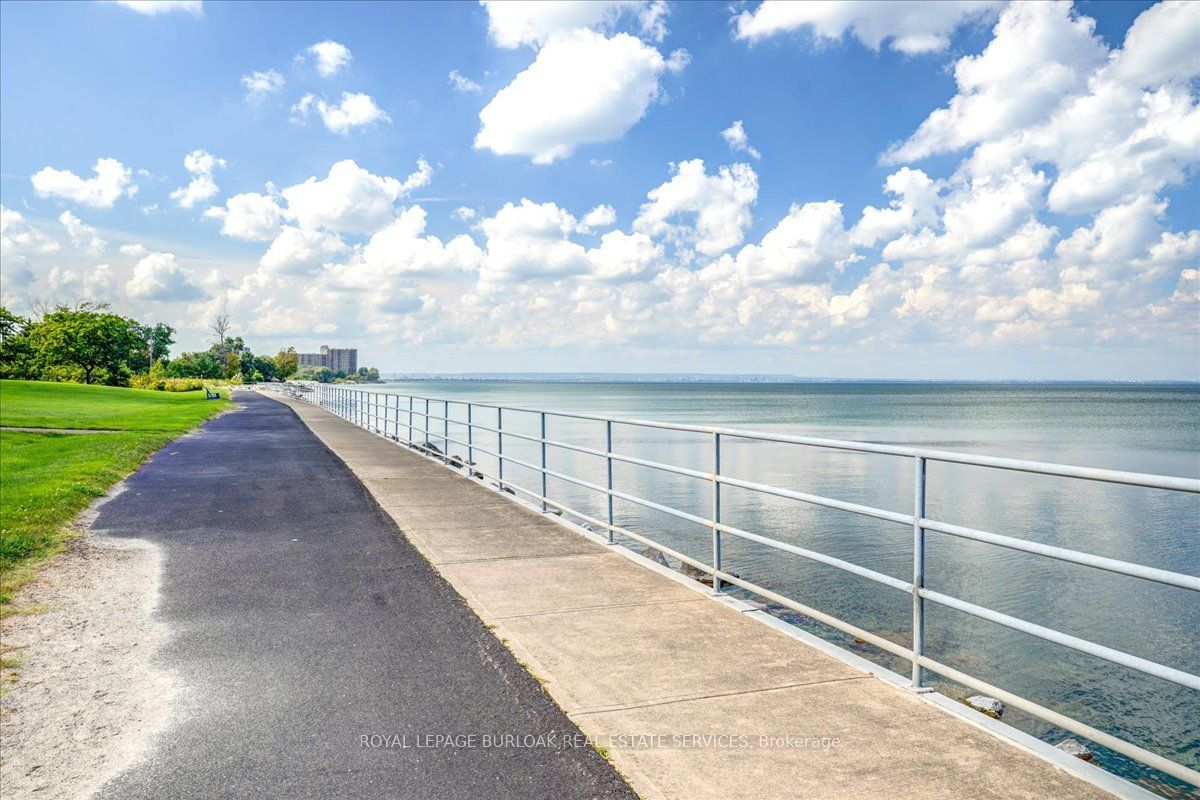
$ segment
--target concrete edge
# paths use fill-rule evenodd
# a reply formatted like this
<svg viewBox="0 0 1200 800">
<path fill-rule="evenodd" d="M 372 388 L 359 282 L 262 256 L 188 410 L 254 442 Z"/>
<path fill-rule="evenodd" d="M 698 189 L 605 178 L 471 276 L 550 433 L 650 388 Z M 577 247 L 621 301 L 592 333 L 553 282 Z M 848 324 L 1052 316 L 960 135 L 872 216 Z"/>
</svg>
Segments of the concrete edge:
<svg viewBox="0 0 1200 800">
<path fill-rule="evenodd" d="M 619 543 L 610 543 L 607 538 L 584 526 L 566 519 L 567 512 L 561 515 L 542 511 L 533 501 L 505 492 L 483 480 L 473 479 L 441 459 L 405 445 L 386 436 L 338 417 L 327 410 L 306 401 L 293 400 L 313 407 L 442 467 L 451 473 L 479 485 L 517 505 L 549 519 L 571 531 L 620 554 L 643 567 L 654 571 L 711 601 L 720 603 L 746 614 L 750 618 L 798 641 L 810 646 L 899 690 L 915 695 L 922 701 L 1030 754 L 1075 777 L 1125 800 L 1163 800 L 1160 796 L 1102 768 L 1060 751 L 1054 746 L 1001 721 L 987 716 L 936 691 L 911 692 L 908 678 L 764 612 L 763 607 L 721 594 L 715 594 L 712 589 Z M 417 549 L 441 574 L 422 545 Z M 474 612 L 479 615 L 482 611 L 464 597 Z M 295 415 L 309 427 L 300 414 Z M 628 782 L 631 776 L 622 775 Z M 506 645 L 512 651 L 511 642 Z"/>
</svg>

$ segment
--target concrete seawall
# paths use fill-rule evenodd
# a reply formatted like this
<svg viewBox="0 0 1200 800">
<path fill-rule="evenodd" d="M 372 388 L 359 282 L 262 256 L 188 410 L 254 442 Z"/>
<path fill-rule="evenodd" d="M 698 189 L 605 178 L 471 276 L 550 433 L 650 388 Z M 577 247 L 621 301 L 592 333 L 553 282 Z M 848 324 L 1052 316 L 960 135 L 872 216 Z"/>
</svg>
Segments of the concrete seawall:
<svg viewBox="0 0 1200 800">
<path fill-rule="evenodd" d="M 597 741 L 639 794 L 647 798 L 895 797 L 1106 798 L 1115 785 L 1126 796 L 1152 796 L 1087 764 L 1056 756 L 1028 737 L 1001 738 L 983 717 L 947 713 L 945 698 L 918 695 L 877 677 L 869 663 L 841 658 L 762 623 L 767 615 L 733 598 L 712 598 L 700 586 L 511 501 L 508 497 L 312 405 L 280 397 L 357 476 L 403 532 L 539 680 L 582 731 Z"/>
</svg>

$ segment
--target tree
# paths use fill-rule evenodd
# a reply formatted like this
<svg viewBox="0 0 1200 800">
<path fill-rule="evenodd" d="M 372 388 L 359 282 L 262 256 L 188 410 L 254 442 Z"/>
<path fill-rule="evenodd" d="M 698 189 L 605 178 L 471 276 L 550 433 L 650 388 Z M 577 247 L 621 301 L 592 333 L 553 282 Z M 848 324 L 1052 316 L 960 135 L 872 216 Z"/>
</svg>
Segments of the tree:
<svg viewBox="0 0 1200 800">
<path fill-rule="evenodd" d="M 38 322 L 30 326 L 28 337 L 35 358 L 48 375 L 58 378 L 73 378 L 72 370 L 82 373 L 83 382 L 90 384 L 94 379 L 113 385 L 123 385 L 130 374 L 130 361 L 139 357 L 145 344 L 136 322 L 114 314 L 97 311 L 93 305 L 85 303 L 73 308 L 61 306 L 48 313 Z"/>
<path fill-rule="evenodd" d="M 294 347 L 290 347 L 285 350 L 280 350 L 274 358 L 277 377 L 285 380 L 296 372 L 298 368 L 298 357 Z"/>
<path fill-rule="evenodd" d="M 198 353 L 192 352 L 185 352 L 168 363 L 165 368 L 166 377 L 179 378 L 191 377 L 198 378 L 215 379 L 223 377 L 223 366 L 216 356 L 209 352 Z"/>
<path fill-rule="evenodd" d="M 28 379 L 34 376 L 33 353 L 27 335 L 29 320 L 13 313 L 0 305 L 0 378 Z"/>
<path fill-rule="evenodd" d="M 152 326 L 136 324 L 137 330 L 144 343 L 144 348 L 137 358 L 133 359 L 130 364 L 130 371 L 136 374 L 148 372 L 154 364 L 164 362 L 168 359 L 170 345 L 174 343 L 174 329 L 164 323 L 158 323 Z"/>
</svg>

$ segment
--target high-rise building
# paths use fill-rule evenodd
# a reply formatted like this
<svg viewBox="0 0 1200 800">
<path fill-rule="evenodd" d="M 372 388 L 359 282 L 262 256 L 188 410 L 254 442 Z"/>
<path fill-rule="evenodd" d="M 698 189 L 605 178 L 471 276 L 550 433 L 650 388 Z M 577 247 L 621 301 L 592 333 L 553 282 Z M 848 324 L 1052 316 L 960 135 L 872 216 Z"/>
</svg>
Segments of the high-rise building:
<svg viewBox="0 0 1200 800">
<path fill-rule="evenodd" d="M 348 375 L 358 371 L 357 348 L 331 348 L 326 345 L 322 345 L 318 353 L 297 353 L 297 366 L 324 366 L 335 372 L 342 372 Z"/>
</svg>

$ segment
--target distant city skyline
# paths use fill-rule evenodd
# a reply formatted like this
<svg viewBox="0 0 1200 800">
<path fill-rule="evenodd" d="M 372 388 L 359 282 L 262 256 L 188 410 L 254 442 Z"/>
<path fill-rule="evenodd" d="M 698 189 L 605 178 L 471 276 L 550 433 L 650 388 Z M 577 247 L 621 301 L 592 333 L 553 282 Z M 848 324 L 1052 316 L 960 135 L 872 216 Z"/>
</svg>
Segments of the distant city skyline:
<svg viewBox="0 0 1200 800">
<path fill-rule="evenodd" d="M 158 2 L 0 3 L 0 183 L 3 305 L 21 314 L 39 301 L 107 300 L 117 312 L 177 328 L 176 353 L 205 346 L 207 319 L 229 313 L 233 331 L 265 351 L 355 345 L 384 373 L 552 372 L 780 373 L 841 379 L 1200 380 L 1200 47 L 1200 4 L 1181 2 L 879 4 L 868 2 L 687 4 L 648 0 L 575 4 Z"/>
</svg>

